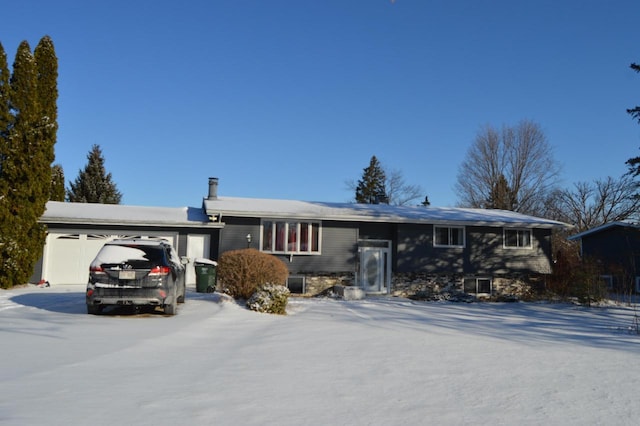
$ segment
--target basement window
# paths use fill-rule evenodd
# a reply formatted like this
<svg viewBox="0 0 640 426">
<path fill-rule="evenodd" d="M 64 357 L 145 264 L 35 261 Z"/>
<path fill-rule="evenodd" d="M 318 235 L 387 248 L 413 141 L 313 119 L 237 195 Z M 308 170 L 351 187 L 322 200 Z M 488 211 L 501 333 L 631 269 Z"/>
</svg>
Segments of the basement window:
<svg viewBox="0 0 640 426">
<path fill-rule="evenodd" d="M 481 277 L 471 277 L 464 279 L 464 292 L 471 294 L 486 294 L 490 295 L 492 292 L 492 282 L 491 278 Z"/>
<path fill-rule="evenodd" d="M 305 284 L 306 284 L 304 276 L 289 276 L 287 280 L 287 287 L 291 293 L 296 294 L 304 294 L 306 291 Z"/>
</svg>

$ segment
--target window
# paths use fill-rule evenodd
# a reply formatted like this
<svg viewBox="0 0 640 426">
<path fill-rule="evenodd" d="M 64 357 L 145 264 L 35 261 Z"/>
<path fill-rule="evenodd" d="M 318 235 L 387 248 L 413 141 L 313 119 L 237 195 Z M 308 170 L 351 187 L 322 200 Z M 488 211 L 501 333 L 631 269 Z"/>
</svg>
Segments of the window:
<svg viewBox="0 0 640 426">
<path fill-rule="evenodd" d="M 504 247 L 509 248 L 532 248 L 532 233 L 530 229 L 504 229 Z"/>
<path fill-rule="evenodd" d="M 320 223 L 316 222 L 300 222 L 279 220 L 275 221 L 266 220 L 262 222 L 262 239 L 261 243 L 262 251 L 275 253 L 320 254 Z"/>
<path fill-rule="evenodd" d="M 613 289 L 614 285 L 613 276 L 611 275 L 601 275 L 600 277 L 602 281 L 606 286 L 606 288 L 610 290 Z"/>
<path fill-rule="evenodd" d="M 305 276 L 289 276 L 287 280 L 287 287 L 291 293 L 298 294 L 304 294 L 306 290 L 305 289 Z"/>
<path fill-rule="evenodd" d="M 471 278 L 464 278 L 464 292 L 472 294 L 492 294 L 492 283 L 490 278 L 480 278 L 475 277 Z"/>
<path fill-rule="evenodd" d="M 434 246 L 447 247 L 464 247 L 465 243 L 464 232 L 464 227 L 452 227 L 434 226 Z"/>
</svg>

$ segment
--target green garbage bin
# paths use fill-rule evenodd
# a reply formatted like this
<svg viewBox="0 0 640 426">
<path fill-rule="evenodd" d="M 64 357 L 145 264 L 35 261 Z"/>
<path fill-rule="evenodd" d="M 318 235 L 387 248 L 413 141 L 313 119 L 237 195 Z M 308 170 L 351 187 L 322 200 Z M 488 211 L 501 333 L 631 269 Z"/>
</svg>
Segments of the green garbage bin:
<svg viewBox="0 0 640 426">
<path fill-rule="evenodd" d="M 209 259 L 198 258 L 194 260 L 194 264 L 196 275 L 196 291 L 200 293 L 210 293 L 215 291 L 217 279 L 216 274 L 217 262 Z"/>
</svg>

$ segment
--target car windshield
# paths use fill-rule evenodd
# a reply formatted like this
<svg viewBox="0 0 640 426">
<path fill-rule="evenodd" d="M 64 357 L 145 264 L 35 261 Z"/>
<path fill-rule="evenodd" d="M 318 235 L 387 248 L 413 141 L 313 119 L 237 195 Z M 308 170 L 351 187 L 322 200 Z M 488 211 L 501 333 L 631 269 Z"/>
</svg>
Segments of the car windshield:
<svg viewBox="0 0 640 426">
<path fill-rule="evenodd" d="M 118 264 L 125 263 L 130 264 L 138 268 L 149 268 L 162 263 L 163 255 L 163 251 L 162 247 L 152 246 L 133 246 L 111 245 L 105 245 L 100 251 L 95 259 L 92 263 L 92 266 L 99 266 L 105 264 Z"/>
</svg>

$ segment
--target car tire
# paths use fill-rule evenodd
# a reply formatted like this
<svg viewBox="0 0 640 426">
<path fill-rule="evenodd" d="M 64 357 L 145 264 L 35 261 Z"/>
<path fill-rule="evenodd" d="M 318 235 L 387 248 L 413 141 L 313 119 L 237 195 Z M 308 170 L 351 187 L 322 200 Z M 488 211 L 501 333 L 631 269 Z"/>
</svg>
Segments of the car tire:
<svg viewBox="0 0 640 426">
<path fill-rule="evenodd" d="M 177 296 L 175 287 L 174 287 L 172 300 L 170 304 L 165 304 L 164 307 L 164 313 L 167 315 L 176 315 L 177 311 Z"/>
<path fill-rule="evenodd" d="M 87 313 L 93 315 L 98 315 L 102 313 L 102 307 L 98 305 L 93 305 L 87 304 Z"/>
<path fill-rule="evenodd" d="M 182 292 L 180 296 L 178 297 L 177 302 L 180 303 L 185 303 L 186 295 L 186 286 L 182 286 Z"/>
</svg>

